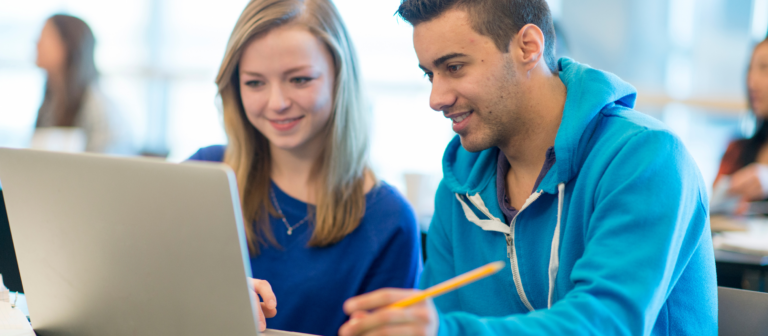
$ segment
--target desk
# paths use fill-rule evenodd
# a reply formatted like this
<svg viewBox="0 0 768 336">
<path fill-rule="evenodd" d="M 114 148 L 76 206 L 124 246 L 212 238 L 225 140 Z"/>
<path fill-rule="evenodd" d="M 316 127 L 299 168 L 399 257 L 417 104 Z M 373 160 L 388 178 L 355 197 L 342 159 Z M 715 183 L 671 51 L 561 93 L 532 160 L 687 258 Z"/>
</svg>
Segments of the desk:
<svg viewBox="0 0 768 336">
<path fill-rule="evenodd" d="M 719 249 L 715 249 L 715 261 L 723 263 L 742 264 L 747 265 L 768 266 L 768 256 L 762 256 L 752 255 L 724 250 Z"/>
<path fill-rule="evenodd" d="M 24 294 L 19 293 L 15 292 L 11 292 L 10 295 L 10 302 L 12 303 L 28 317 L 29 317 L 29 310 L 28 312 L 27 302 Z"/>
<path fill-rule="evenodd" d="M 23 294 L 11 293 L 10 298 L 10 303 L 6 302 L 0 302 L 0 335 L 7 336 L 35 336 L 35 334 L 27 320 L 28 312 L 26 309 L 26 301 Z M 15 308 L 10 304 L 14 304 L 15 301 Z"/>
<path fill-rule="evenodd" d="M 712 232 L 737 231 L 748 231 L 749 225 L 749 219 L 745 218 L 734 218 L 722 215 L 712 215 L 710 219 L 710 227 Z"/>
<path fill-rule="evenodd" d="M 13 292 L 10 295 L 10 302 L 13 303 L 15 302 L 15 306 L 29 318 L 29 312 L 27 306 L 26 299 L 24 294 L 20 294 Z M 260 336 L 311 336 L 313 335 L 291 332 L 281 331 L 277 330 L 267 329 L 266 331 L 261 333 Z M 22 330 L 4 330 L 0 327 L 0 335 L 7 336 L 35 336 L 34 332 L 30 331 Z"/>
<path fill-rule="evenodd" d="M 762 291 L 768 289 L 766 282 L 768 271 L 768 256 L 755 254 L 741 253 L 733 250 L 753 251 L 758 250 L 768 250 L 768 217 L 729 218 L 722 216 L 712 216 L 710 221 L 713 234 L 713 239 L 715 246 L 715 256 L 718 285 L 722 286 Z M 743 248 L 739 246 L 739 238 L 744 238 L 744 244 Z M 761 245 L 764 240 L 765 248 Z"/>
<path fill-rule="evenodd" d="M 316 336 L 314 335 L 307 334 L 301 333 L 291 332 L 275 330 L 270 329 L 266 329 L 264 332 L 260 333 L 260 336 Z"/>
</svg>

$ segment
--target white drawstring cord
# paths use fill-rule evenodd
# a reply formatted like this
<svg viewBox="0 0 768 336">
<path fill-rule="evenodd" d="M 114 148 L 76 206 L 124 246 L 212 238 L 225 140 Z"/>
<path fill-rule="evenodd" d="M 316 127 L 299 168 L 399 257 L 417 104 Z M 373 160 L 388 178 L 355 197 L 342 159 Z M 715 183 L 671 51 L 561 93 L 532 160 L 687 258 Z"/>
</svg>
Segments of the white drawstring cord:
<svg viewBox="0 0 768 336">
<path fill-rule="evenodd" d="M 479 219 L 464 201 L 460 195 L 456 193 L 456 198 L 461 204 L 467 219 L 487 231 L 495 231 L 505 233 L 507 244 L 507 254 L 510 261 L 510 265 L 513 275 L 513 280 L 518 294 L 523 304 L 531 311 L 535 311 L 526 296 L 522 283 L 517 261 L 517 256 L 514 241 L 514 234 L 517 215 L 512 221 L 508 227 L 495 217 L 493 217 L 485 206 L 478 194 L 471 196 L 467 195 L 467 197 L 474 206 L 483 213 L 492 219 L 486 220 Z M 551 308 L 554 300 L 554 294 L 556 279 L 559 267 L 559 257 L 560 227 L 562 220 L 562 215 L 565 193 L 565 183 L 558 183 L 558 204 L 557 221 L 552 241 L 548 273 L 549 281 L 548 308 Z M 538 199 L 542 192 L 532 194 L 518 213 L 518 215 L 529 205 Z"/>
<path fill-rule="evenodd" d="M 565 189 L 565 183 L 558 183 L 558 205 L 557 222 L 554 233 L 551 247 L 551 251 L 549 269 L 549 285 L 548 308 L 551 308 L 554 298 L 554 294 L 556 279 L 559 267 L 559 251 L 560 229 L 562 214 L 563 204 Z"/>
</svg>

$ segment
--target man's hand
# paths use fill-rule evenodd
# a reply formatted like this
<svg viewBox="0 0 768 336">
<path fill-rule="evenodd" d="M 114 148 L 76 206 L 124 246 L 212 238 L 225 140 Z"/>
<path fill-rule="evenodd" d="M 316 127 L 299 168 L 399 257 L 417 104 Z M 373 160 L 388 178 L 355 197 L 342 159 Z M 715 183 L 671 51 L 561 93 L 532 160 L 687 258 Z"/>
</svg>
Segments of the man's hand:
<svg viewBox="0 0 768 336">
<path fill-rule="evenodd" d="M 269 283 L 264 280 L 249 278 L 251 285 L 251 293 L 253 300 L 260 304 L 256 305 L 258 310 L 259 328 L 260 332 L 266 330 L 266 317 L 270 318 L 275 316 L 277 312 L 276 307 L 277 305 L 276 298 Z M 261 296 L 261 302 L 259 299 Z"/>
<path fill-rule="evenodd" d="M 339 336 L 353 336 L 362 335 L 369 336 L 398 335 L 431 336 L 437 335 L 438 325 L 438 315 L 432 300 L 428 299 L 403 309 L 389 309 L 385 307 L 395 302 L 410 296 L 418 291 L 414 290 L 396 289 L 379 289 L 373 292 L 348 299 L 344 305 L 344 311 L 350 315 L 350 320 L 339 329 Z"/>
</svg>

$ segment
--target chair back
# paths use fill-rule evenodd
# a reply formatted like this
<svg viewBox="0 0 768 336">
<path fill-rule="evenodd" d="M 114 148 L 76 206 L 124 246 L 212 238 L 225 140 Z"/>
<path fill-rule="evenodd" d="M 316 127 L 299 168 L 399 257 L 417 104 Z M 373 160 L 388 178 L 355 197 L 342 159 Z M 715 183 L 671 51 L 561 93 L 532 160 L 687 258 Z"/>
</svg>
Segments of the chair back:
<svg viewBox="0 0 768 336">
<path fill-rule="evenodd" d="M 718 315 L 719 333 L 720 336 L 740 335 L 768 335 L 768 293 L 745 290 L 723 287 L 718 287 L 718 302 L 719 311 Z"/>
</svg>

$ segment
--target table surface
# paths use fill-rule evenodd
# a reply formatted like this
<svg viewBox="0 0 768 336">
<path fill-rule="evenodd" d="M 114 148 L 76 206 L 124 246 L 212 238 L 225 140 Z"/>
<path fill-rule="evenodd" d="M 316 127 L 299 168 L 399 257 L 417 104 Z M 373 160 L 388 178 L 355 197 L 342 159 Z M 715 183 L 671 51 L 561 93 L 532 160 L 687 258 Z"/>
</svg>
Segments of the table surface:
<svg viewBox="0 0 768 336">
<path fill-rule="evenodd" d="M 719 249 L 715 249 L 715 258 L 716 262 L 722 262 L 740 264 L 753 265 L 764 266 L 768 265 L 768 256 L 760 256 L 747 254 Z"/>
<path fill-rule="evenodd" d="M 10 303 L 15 304 L 15 307 L 22 311 L 26 316 L 29 316 L 29 313 L 25 296 L 24 294 L 15 292 L 11 292 L 10 295 Z"/>
<path fill-rule="evenodd" d="M 719 262 L 763 266 L 768 265 L 768 256 L 755 254 L 737 252 L 736 250 L 721 244 L 724 238 L 729 238 L 729 244 L 733 246 L 734 238 L 742 237 L 746 240 L 765 240 L 765 246 L 760 248 L 768 251 L 768 217 L 759 216 L 753 217 L 728 217 L 720 215 L 715 215 L 710 218 L 711 229 L 714 235 L 715 251 L 715 260 Z"/>
<path fill-rule="evenodd" d="M 264 332 L 260 333 L 261 336 L 316 336 L 314 335 L 300 333 L 283 331 L 268 329 Z"/>
<path fill-rule="evenodd" d="M 29 316 L 29 313 L 25 296 L 24 294 L 14 292 L 10 292 L 10 302 L 13 303 L 15 302 L 15 307 L 22 311 L 24 315 Z M 268 329 L 260 334 L 262 336 L 311 336 L 310 334 L 306 334 Z M 2 330 L 0 333 L 4 336 L 23 336 L 28 335 L 32 336 L 35 334 L 24 331 L 16 331 Z M 18 332 L 13 334 L 8 334 L 12 332 Z"/>
</svg>

